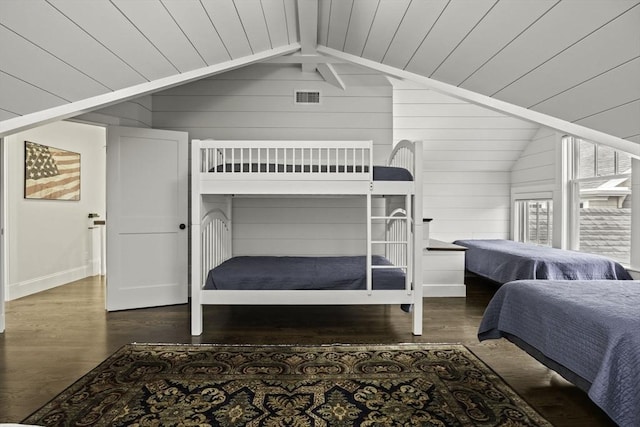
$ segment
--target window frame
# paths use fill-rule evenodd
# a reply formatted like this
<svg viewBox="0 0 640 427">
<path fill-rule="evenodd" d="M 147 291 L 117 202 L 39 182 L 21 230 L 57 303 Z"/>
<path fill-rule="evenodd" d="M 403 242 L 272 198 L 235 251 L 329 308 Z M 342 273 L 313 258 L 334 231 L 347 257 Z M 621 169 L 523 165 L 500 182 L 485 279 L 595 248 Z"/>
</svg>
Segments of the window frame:
<svg viewBox="0 0 640 427">
<path fill-rule="evenodd" d="M 566 187 L 569 192 L 569 206 L 565 214 L 568 220 L 569 228 L 569 249 L 580 251 L 580 188 L 581 184 L 596 181 L 620 179 L 625 178 L 630 180 L 630 187 L 632 198 L 632 212 L 637 211 L 639 203 L 635 200 L 640 197 L 639 191 L 634 191 L 634 172 L 640 172 L 634 164 L 638 163 L 638 158 L 628 153 L 631 158 L 631 166 L 628 173 L 619 173 L 619 158 L 621 150 L 607 146 L 614 151 L 614 174 L 605 174 L 599 175 L 598 158 L 598 149 L 602 144 L 567 135 L 563 139 L 569 147 L 568 154 L 563 162 L 568 165 L 569 172 L 566 177 L 568 181 Z M 593 176 L 579 177 L 581 167 L 579 146 L 580 142 L 593 144 L 594 148 Z M 637 240 L 634 244 L 634 236 L 640 232 L 637 222 L 634 227 L 633 214 L 630 231 L 630 264 L 622 263 L 623 265 L 640 267 L 640 249 Z"/>
</svg>

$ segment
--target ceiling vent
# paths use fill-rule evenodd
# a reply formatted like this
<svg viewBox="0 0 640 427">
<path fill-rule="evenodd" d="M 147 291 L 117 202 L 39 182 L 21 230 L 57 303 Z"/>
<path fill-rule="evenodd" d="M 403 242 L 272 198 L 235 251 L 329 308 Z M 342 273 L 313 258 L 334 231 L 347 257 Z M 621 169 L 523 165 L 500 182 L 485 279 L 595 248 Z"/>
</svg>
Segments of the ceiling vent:
<svg viewBox="0 0 640 427">
<path fill-rule="evenodd" d="M 294 104 L 320 104 L 320 91 L 304 91 L 296 90 L 295 93 Z"/>
</svg>

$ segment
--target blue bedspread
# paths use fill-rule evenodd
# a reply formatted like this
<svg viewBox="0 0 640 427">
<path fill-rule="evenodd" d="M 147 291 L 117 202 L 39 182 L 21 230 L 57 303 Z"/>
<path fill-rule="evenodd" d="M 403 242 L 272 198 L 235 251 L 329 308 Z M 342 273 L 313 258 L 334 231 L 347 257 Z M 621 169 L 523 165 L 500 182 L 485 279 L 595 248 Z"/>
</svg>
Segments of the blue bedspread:
<svg viewBox="0 0 640 427">
<path fill-rule="evenodd" d="M 351 173 L 355 171 L 356 173 L 368 172 L 368 167 L 356 166 L 338 166 L 296 165 L 291 165 L 268 163 L 227 163 L 213 168 L 209 171 L 225 172 L 262 173 L 269 172 L 290 173 L 294 172 L 298 173 L 319 172 L 330 172 Z M 373 166 L 373 181 L 413 181 L 413 176 L 409 170 L 400 167 L 386 166 Z"/>
<path fill-rule="evenodd" d="M 640 281 L 609 281 L 605 280 L 573 281 L 524 280 L 507 283 L 498 290 L 489 304 L 479 327 L 478 338 L 482 340 L 514 336 L 539 351 L 548 359 L 563 366 L 583 379 L 591 386 L 587 390 L 589 397 L 609 415 L 620 426 L 638 426 L 640 418 Z"/>
<path fill-rule="evenodd" d="M 609 258 L 603 256 L 581 252 L 560 249 L 499 239 L 471 239 L 469 240 L 458 240 L 453 243 L 469 248 L 465 253 L 465 268 L 469 271 L 487 278 L 499 283 L 504 283 L 515 280 L 534 279 L 571 280 L 595 280 L 599 279 L 630 280 L 631 276 L 622 265 Z"/>
<path fill-rule="evenodd" d="M 231 258 L 209 272 L 204 289 L 247 290 L 279 290 L 344 289 L 353 290 L 366 288 L 366 260 L 365 256 L 315 257 L 240 256 Z M 374 289 L 401 289 L 405 287 L 405 272 L 399 268 L 386 268 L 384 269 L 375 269 L 372 276 L 372 285 Z M 373 265 L 392 265 L 386 258 L 379 256 L 372 256 Z"/>
</svg>

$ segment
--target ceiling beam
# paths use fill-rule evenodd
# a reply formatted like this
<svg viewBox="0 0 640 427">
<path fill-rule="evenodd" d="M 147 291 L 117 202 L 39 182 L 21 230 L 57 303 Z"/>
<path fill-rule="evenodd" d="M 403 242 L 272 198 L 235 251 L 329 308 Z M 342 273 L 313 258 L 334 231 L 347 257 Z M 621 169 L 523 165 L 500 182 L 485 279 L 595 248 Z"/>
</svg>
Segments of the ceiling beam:
<svg viewBox="0 0 640 427">
<path fill-rule="evenodd" d="M 345 61 L 332 57 L 316 54 L 309 54 L 293 53 L 295 54 L 286 55 L 273 58 L 263 62 L 273 64 L 302 64 L 307 63 L 320 64 L 325 63 L 330 64 L 341 63 L 345 63 Z"/>
<path fill-rule="evenodd" d="M 132 99 L 151 94 L 158 91 L 164 90 L 252 64 L 299 51 L 301 47 L 298 42 L 232 60 L 140 84 L 89 98 L 17 117 L 0 122 L 0 137 L 16 133 L 31 128 L 56 121 L 62 120 Z"/>
<path fill-rule="evenodd" d="M 321 63 L 317 65 L 317 70 L 326 82 L 335 86 L 343 90 L 346 88 L 346 87 L 343 81 L 331 64 L 327 63 Z"/>
<path fill-rule="evenodd" d="M 318 4 L 317 0 L 298 0 L 297 4 L 300 41 L 302 55 L 316 55 L 317 37 L 318 13 Z M 316 63 L 306 63 L 302 63 L 302 72 L 316 72 Z"/>
<path fill-rule="evenodd" d="M 640 159 L 640 144 L 589 128 L 506 102 L 462 88 L 377 62 L 320 45 L 316 49 L 322 54 L 363 66 L 394 77 L 418 83 L 429 89 L 502 113 L 546 126 L 555 130 L 596 143 L 606 145 L 628 153 Z"/>
</svg>

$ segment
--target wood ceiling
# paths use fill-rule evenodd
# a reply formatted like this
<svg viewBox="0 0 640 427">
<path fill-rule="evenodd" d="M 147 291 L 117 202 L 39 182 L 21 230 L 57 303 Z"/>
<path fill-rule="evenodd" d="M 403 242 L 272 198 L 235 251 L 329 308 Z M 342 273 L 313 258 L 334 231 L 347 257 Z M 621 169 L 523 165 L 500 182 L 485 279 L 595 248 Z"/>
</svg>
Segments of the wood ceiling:
<svg viewBox="0 0 640 427">
<path fill-rule="evenodd" d="M 451 85 L 632 141 L 640 144 L 640 0 L 316 0 L 288 0 L 0 0 L 0 126 L 20 117 L 91 98 L 217 65 L 223 71 L 225 64 L 286 47 L 297 49 L 310 28 L 318 45 Z M 314 13 L 310 23 L 308 12 L 310 8 Z"/>
</svg>

